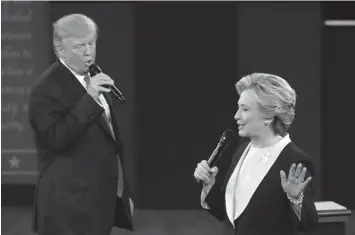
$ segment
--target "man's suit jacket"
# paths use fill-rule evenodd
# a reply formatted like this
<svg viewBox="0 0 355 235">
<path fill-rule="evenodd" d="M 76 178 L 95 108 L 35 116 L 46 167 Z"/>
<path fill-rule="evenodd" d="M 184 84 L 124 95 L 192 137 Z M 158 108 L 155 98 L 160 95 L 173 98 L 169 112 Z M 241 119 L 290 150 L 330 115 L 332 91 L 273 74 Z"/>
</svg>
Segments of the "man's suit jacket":
<svg viewBox="0 0 355 235">
<path fill-rule="evenodd" d="M 296 230 L 305 231 L 313 229 L 317 222 L 317 213 L 314 204 L 314 189 L 312 185 L 314 170 L 311 160 L 307 155 L 291 141 L 282 151 L 275 162 L 259 185 L 244 211 L 235 222 L 235 235 L 258 235 L 262 234 L 269 235 L 289 235 L 296 234 Z M 312 180 L 305 189 L 301 215 L 301 222 L 297 217 L 281 185 L 280 171 L 284 170 L 287 176 L 292 163 L 301 163 L 308 168 L 306 178 L 312 174 Z M 231 224 L 226 213 L 225 202 L 225 194 L 226 186 L 238 162 L 249 142 L 244 140 L 237 149 L 233 156 L 231 165 L 225 175 L 219 176 L 225 179 L 221 181 L 216 178 L 216 182 L 207 196 L 205 200 L 211 209 L 206 210 L 212 215 L 227 225 L 231 229 Z"/>
<path fill-rule="evenodd" d="M 133 229 L 132 221 L 129 203 L 130 192 L 126 175 L 123 169 L 124 181 L 124 190 L 122 198 L 116 196 L 118 177 L 118 155 L 123 165 L 123 149 L 119 139 L 119 130 L 115 120 L 119 114 L 116 107 L 119 103 L 109 94 L 104 95 L 110 107 L 116 141 L 112 136 L 108 126 L 103 117 L 104 110 L 87 92 L 78 80 L 64 65 L 57 61 L 43 73 L 37 85 L 32 89 L 29 106 L 29 120 L 33 130 L 38 153 L 39 167 L 40 173 L 35 194 L 34 219 L 33 229 L 41 234 L 47 234 L 54 235 L 59 234 L 72 235 L 87 234 L 108 235 L 113 225 L 131 230 Z M 86 229 L 91 233 L 85 233 Z"/>
</svg>

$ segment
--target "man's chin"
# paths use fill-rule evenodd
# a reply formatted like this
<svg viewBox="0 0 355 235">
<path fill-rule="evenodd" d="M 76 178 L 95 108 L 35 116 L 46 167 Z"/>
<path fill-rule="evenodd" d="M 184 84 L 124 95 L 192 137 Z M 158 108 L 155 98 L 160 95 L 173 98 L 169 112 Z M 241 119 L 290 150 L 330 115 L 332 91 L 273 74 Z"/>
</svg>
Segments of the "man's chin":
<svg viewBox="0 0 355 235">
<path fill-rule="evenodd" d="M 82 68 L 83 73 L 85 73 L 85 74 L 89 72 L 89 65 L 88 65 L 84 64 L 86 65 Z"/>
</svg>

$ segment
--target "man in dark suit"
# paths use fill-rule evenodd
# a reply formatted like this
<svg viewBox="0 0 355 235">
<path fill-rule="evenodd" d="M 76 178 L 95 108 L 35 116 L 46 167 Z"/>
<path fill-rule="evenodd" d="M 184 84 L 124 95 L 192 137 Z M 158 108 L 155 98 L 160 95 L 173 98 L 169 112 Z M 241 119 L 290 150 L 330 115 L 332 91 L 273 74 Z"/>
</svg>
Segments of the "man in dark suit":
<svg viewBox="0 0 355 235">
<path fill-rule="evenodd" d="M 109 235 L 113 226 L 133 230 L 132 218 L 133 212 L 133 205 L 125 172 L 123 166 L 123 149 L 119 137 L 119 131 L 116 121 L 118 115 L 116 107 L 119 103 L 103 85 L 110 85 L 114 84 L 113 80 L 107 75 L 102 72 L 90 78 L 88 67 L 95 61 L 96 51 L 97 28 L 95 23 L 89 17 L 79 14 L 72 14 L 63 17 L 53 24 L 53 44 L 58 60 L 43 73 L 37 85 L 32 89 L 29 106 L 29 119 L 34 133 L 38 154 L 40 174 L 35 194 L 34 218 L 33 229 L 41 235 Z"/>
</svg>

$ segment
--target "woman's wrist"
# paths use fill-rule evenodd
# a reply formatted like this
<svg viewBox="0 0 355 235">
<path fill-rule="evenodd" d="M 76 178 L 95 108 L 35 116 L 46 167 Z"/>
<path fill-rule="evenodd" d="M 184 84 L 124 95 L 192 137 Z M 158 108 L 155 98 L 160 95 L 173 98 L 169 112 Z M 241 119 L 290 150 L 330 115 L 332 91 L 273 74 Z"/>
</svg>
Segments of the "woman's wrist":
<svg viewBox="0 0 355 235">
<path fill-rule="evenodd" d="M 287 193 L 287 197 L 293 204 L 298 205 L 302 205 L 303 200 L 304 196 L 304 195 L 303 191 L 298 198 L 295 198 L 288 194 Z"/>
</svg>

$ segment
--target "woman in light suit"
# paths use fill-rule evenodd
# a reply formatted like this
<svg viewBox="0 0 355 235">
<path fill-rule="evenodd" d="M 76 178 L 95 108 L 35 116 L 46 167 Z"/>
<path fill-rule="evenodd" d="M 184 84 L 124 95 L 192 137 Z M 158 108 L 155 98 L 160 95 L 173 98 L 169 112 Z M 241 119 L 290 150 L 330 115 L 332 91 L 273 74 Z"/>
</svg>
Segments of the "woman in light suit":
<svg viewBox="0 0 355 235">
<path fill-rule="evenodd" d="M 230 167 L 226 175 L 222 175 L 225 181 L 221 184 L 215 184 L 218 171 L 217 166 L 210 168 L 206 161 L 199 162 L 193 176 L 204 184 L 201 195 L 201 206 L 220 221 L 227 221 L 234 227 L 234 234 L 241 235 L 293 235 L 298 230 L 307 231 L 313 228 L 317 222 L 317 213 L 314 205 L 312 179 L 314 173 L 311 158 L 292 142 L 287 131 L 291 124 L 295 115 L 296 93 L 285 80 L 272 74 L 255 73 L 244 77 L 236 83 L 236 89 L 240 97 L 238 104 L 239 108 L 235 116 L 239 131 L 239 136 L 248 140 L 241 143 L 233 155 Z"/>
</svg>

